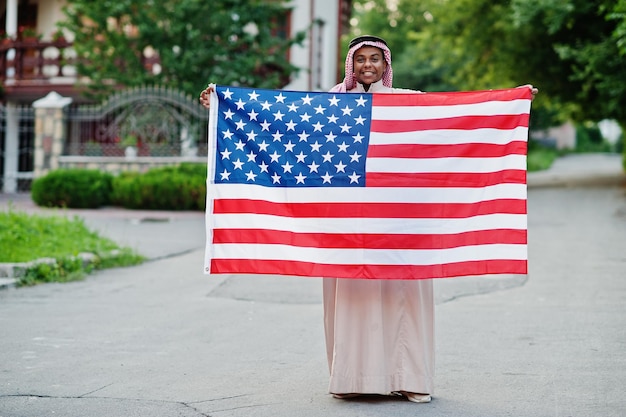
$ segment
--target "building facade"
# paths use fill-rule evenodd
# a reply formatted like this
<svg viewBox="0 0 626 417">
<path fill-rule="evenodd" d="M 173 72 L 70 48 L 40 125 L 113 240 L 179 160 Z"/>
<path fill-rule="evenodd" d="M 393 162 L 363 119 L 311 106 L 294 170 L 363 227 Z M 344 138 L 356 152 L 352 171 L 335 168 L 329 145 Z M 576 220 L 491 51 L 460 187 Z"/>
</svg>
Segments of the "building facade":
<svg viewBox="0 0 626 417">
<path fill-rule="evenodd" d="M 76 86 L 77 75 L 73 66 L 72 33 L 58 33 L 56 24 L 64 19 L 63 8 L 67 4 L 66 0 L 4 0 L 0 6 L 0 31 L 1 35 L 0 54 L 0 79 L 2 83 L 0 91 L 0 191 L 8 193 L 21 191 L 20 181 L 33 179 L 32 161 L 34 153 L 34 114 L 28 106 L 52 92 L 74 100 L 80 99 L 81 93 Z M 341 57 L 341 35 L 348 32 L 352 0 L 291 0 L 284 3 L 293 9 L 288 18 L 288 31 L 292 35 L 305 30 L 306 36 L 302 45 L 292 47 L 289 57 L 293 65 L 301 69 L 284 88 L 299 90 L 328 90 L 342 77 L 343 65 Z M 32 33 L 38 36 L 28 39 L 27 34 Z"/>
</svg>

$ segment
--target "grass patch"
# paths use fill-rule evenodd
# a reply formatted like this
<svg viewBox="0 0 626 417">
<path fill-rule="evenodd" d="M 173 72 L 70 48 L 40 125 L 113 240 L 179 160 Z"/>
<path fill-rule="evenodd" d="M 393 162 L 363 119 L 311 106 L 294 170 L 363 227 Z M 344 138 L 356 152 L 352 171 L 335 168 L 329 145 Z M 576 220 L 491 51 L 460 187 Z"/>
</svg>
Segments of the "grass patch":
<svg viewBox="0 0 626 417">
<path fill-rule="evenodd" d="M 40 262 L 28 268 L 19 280 L 19 285 L 32 285 L 42 282 L 65 282 L 81 279 L 93 270 L 123 266 L 135 265 L 143 262 L 144 258 L 130 249 L 121 247 L 111 240 L 87 228 L 83 220 L 77 217 L 70 219 L 60 216 L 39 216 L 11 210 L 0 213 L 0 262 L 11 263 L 21 263 L 34 261 L 46 258 L 46 262 Z M 79 254 L 92 254 L 92 256 L 83 256 Z"/>
<path fill-rule="evenodd" d="M 527 168 L 528 172 L 539 171 L 549 169 L 555 159 L 559 157 L 560 153 L 556 149 L 538 146 L 533 146 L 528 148 L 527 163 Z"/>
</svg>

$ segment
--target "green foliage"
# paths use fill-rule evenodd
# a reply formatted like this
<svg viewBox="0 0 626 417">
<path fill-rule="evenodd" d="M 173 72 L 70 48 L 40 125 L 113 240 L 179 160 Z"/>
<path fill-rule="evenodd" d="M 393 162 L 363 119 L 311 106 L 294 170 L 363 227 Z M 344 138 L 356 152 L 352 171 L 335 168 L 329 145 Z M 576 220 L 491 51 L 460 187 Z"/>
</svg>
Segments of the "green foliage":
<svg viewBox="0 0 626 417">
<path fill-rule="evenodd" d="M 540 145 L 536 142 L 531 140 L 528 145 L 527 166 L 527 171 L 530 172 L 539 171 L 548 169 L 559 155 L 559 153 L 556 149 Z"/>
<path fill-rule="evenodd" d="M 144 257 L 135 253 L 129 248 L 125 248 L 85 260 L 79 257 L 63 257 L 47 261 L 37 262 L 32 267 L 27 268 L 23 276 L 19 277 L 18 285 L 23 286 L 30 286 L 42 283 L 59 282 L 67 282 L 80 280 L 93 271 L 110 268 L 130 266 L 139 264 L 144 261 Z"/>
<path fill-rule="evenodd" d="M 133 209 L 182 210 L 204 210 L 206 197 L 206 166 L 201 164 L 184 163 L 177 166 L 152 169 L 144 174 L 130 173 L 123 174 L 115 178 L 113 182 L 113 192 L 112 199 L 114 204 Z"/>
<path fill-rule="evenodd" d="M 101 95 L 112 88 L 111 81 L 127 86 L 135 86 L 153 83 L 172 86 L 194 96 L 209 82 L 227 85 L 245 85 L 263 88 L 277 88 L 285 84 L 296 68 L 287 61 L 287 51 L 293 44 L 300 43 L 304 37 L 302 32 L 293 39 L 276 35 L 284 29 L 288 10 L 282 3 L 257 0 L 214 0 L 210 1 L 184 0 L 163 1 L 145 0 L 96 1 L 90 0 L 68 0 L 65 12 L 67 19 L 63 26 L 75 35 L 74 47 L 79 57 L 78 73 L 90 78 L 89 87 L 93 95 Z M 160 73 L 145 71 L 144 51 L 154 51 L 160 59 Z"/>
<path fill-rule="evenodd" d="M 33 181 L 31 192 L 33 201 L 41 206 L 54 207 L 83 208 L 96 208 L 109 203 L 113 176 L 97 170 L 73 169 L 52 171 L 43 177 L 38 178 Z"/>
<path fill-rule="evenodd" d="M 354 34 L 369 32 L 388 37 L 394 56 L 395 84 L 401 87 L 417 88 L 425 91 L 505 88 L 529 83 L 538 87 L 540 92 L 533 104 L 533 110 L 545 109 L 552 120 L 553 125 L 568 119 L 597 121 L 607 118 L 617 120 L 622 127 L 626 127 L 626 6 L 626 0 L 427 0 L 417 2 L 413 0 L 399 0 L 396 7 L 390 8 L 384 0 L 355 0 L 355 19 Z"/>
<path fill-rule="evenodd" d="M 610 152 L 614 151 L 613 147 L 603 137 L 597 124 L 590 122 L 578 124 L 576 127 L 576 151 L 585 153 L 590 152 Z"/>
</svg>

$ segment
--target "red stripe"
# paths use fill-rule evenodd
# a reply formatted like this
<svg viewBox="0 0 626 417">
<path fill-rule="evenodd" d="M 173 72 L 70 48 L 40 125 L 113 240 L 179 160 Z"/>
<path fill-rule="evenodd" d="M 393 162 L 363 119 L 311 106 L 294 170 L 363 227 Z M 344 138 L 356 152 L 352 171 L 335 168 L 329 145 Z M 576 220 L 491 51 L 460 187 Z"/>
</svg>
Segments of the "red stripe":
<svg viewBox="0 0 626 417">
<path fill-rule="evenodd" d="M 440 106 L 483 103 L 491 101 L 509 101 L 519 99 L 531 99 L 532 95 L 529 88 L 520 88 L 518 89 L 483 91 L 453 92 L 448 93 L 444 92 L 429 93 L 423 94 L 373 94 L 372 106 Z"/>
<path fill-rule="evenodd" d="M 491 260 L 471 261 L 438 265 L 336 265 L 294 261 L 273 260 L 237 259 L 212 259 L 211 264 L 211 274 L 272 274 L 315 277 L 331 277 L 365 279 L 426 279 L 491 274 L 527 274 L 527 260 Z"/>
<path fill-rule="evenodd" d="M 366 187 L 413 187 L 428 188 L 469 187 L 473 188 L 489 186 L 508 183 L 513 184 L 526 184 L 526 170 L 504 170 L 490 173 L 376 173 L 368 172 L 366 178 Z"/>
<path fill-rule="evenodd" d="M 478 143 L 456 144 L 443 145 L 405 144 L 397 144 L 369 145 L 367 158 L 377 157 L 381 158 L 385 157 L 390 158 L 432 158 L 455 157 L 500 157 L 513 154 L 520 155 L 526 155 L 527 146 L 526 141 L 514 141 L 507 144 L 488 144 Z"/>
<path fill-rule="evenodd" d="M 459 117 L 417 120 L 371 120 L 370 132 L 393 133 L 447 129 L 452 130 L 468 130 L 488 128 L 507 130 L 516 128 L 521 126 L 528 127 L 529 114 L 523 114 L 519 115 L 500 115 L 478 116 L 463 116 Z"/>
<path fill-rule="evenodd" d="M 297 233 L 286 231 L 259 229 L 213 229 L 213 244 L 276 244 L 300 247 L 312 247 L 346 249 L 362 248 L 367 249 L 445 249 L 472 245 L 495 244 L 527 244 L 527 230 L 499 229 L 467 232 L 455 234 L 367 234 L 351 233 L 341 234 L 319 233 Z"/>
<path fill-rule="evenodd" d="M 214 214 L 250 213 L 295 218 L 467 218 L 475 216 L 498 213 L 519 214 L 526 214 L 526 200 L 520 199 L 505 199 L 489 200 L 476 203 L 365 203 L 361 202 L 351 203 L 326 202 L 322 203 L 278 203 L 262 200 L 240 199 L 220 199 L 214 201 Z"/>
</svg>

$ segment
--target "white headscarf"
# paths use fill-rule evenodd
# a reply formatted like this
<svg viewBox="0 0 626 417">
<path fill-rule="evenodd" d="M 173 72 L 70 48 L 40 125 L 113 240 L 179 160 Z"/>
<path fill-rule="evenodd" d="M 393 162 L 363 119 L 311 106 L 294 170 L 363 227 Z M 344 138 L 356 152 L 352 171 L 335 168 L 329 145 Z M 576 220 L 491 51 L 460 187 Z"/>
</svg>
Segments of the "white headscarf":
<svg viewBox="0 0 626 417">
<path fill-rule="evenodd" d="M 330 92 L 345 92 L 349 91 L 355 87 L 357 82 L 355 77 L 353 60 L 355 52 L 363 46 L 373 46 L 382 50 L 387 66 L 382 78 L 383 85 L 392 89 L 392 83 L 393 73 L 391 63 L 391 52 L 386 43 L 383 39 L 373 36 L 365 35 L 353 39 L 350 43 L 349 50 L 346 57 L 345 66 L 345 77 L 342 83 L 338 84 L 331 89 Z"/>
</svg>

